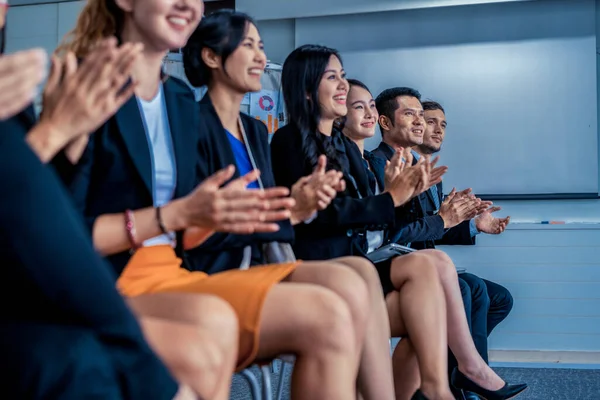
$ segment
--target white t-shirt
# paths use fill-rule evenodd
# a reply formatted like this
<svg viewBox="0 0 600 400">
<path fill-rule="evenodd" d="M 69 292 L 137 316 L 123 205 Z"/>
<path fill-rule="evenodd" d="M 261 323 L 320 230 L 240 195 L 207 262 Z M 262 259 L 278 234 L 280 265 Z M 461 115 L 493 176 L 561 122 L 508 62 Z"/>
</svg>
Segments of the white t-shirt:
<svg viewBox="0 0 600 400">
<path fill-rule="evenodd" d="M 153 202 L 155 207 L 161 206 L 169 202 L 173 197 L 176 184 L 176 168 L 171 135 L 162 83 L 157 94 L 151 101 L 146 101 L 138 98 L 138 102 L 145 127 L 151 156 L 152 167 L 153 175 L 152 173 Z M 143 246 L 149 246 L 166 244 L 175 245 L 175 236 L 173 232 L 169 232 L 169 236 L 164 234 L 147 240 L 143 242 Z"/>
</svg>

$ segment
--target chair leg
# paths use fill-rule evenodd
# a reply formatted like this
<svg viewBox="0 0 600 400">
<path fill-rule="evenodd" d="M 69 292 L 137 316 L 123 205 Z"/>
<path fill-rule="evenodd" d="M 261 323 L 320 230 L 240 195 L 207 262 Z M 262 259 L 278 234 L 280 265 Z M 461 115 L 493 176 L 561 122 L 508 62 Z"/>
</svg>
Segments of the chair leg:
<svg viewBox="0 0 600 400">
<path fill-rule="evenodd" d="M 241 370 L 240 374 L 247 382 L 249 385 L 251 393 L 253 400 L 261 400 L 260 385 L 256 377 L 249 369 L 246 369 L 242 371 Z"/>
<path fill-rule="evenodd" d="M 276 400 L 281 400 L 284 384 L 284 377 L 286 369 L 287 363 L 282 361 L 281 364 L 280 374 L 278 386 L 276 394 Z"/>
<path fill-rule="evenodd" d="M 271 376 L 270 365 L 263 365 L 261 368 L 263 384 L 262 390 L 263 394 L 263 400 L 272 400 L 273 396 L 272 397 Z"/>
</svg>

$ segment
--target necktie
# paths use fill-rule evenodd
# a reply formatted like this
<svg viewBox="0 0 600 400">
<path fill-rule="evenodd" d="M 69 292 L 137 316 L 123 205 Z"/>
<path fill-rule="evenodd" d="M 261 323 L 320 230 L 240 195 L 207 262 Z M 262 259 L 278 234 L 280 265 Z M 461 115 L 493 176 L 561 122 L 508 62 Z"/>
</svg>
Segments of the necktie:
<svg viewBox="0 0 600 400">
<path fill-rule="evenodd" d="M 439 210 L 440 206 L 439 196 L 437 188 L 437 185 L 435 185 L 430 188 L 431 194 L 434 200 L 434 204 L 436 208 L 436 210 Z"/>
<path fill-rule="evenodd" d="M 369 169 L 369 165 L 367 161 L 364 159 L 362 159 L 368 179 L 369 186 L 371 190 L 371 191 L 370 195 L 374 195 L 376 192 L 377 183 L 376 178 L 372 171 Z"/>
</svg>

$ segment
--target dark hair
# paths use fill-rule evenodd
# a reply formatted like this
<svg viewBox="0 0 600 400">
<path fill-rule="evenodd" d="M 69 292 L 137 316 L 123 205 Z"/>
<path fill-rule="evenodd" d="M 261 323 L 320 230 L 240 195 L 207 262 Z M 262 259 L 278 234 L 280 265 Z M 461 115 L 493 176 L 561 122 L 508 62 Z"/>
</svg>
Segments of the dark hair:
<svg viewBox="0 0 600 400">
<path fill-rule="evenodd" d="M 348 82 L 350 86 L 351 89 L 353 87 L 351 86 L 356 86 L 360 87 L 370 93 L 371 93 L 370 89 L 363 82 L 356 79 L 347 79 Z M 343 130 L 345 126 L 346 120 L 346 116 L 344 116 L 339 118 L 335 120 L 335 125 L 338 129 Z"/>
<path fill-rule="evenodd" d="M 196 87 L 207 85 L 211 82 L 212 76 L 212 70 L 202 61 L 202 49 L 207 48 L 211 50 L 216 54 L 222 58 L 223 69 L 227 60 L 238 47 L 247 33 L 248 27 L 251 24 L 257 26 L 252 18 L 244 13 L 233 10 L 223 9 L 214 12 L 203 18 L 201 22 L 189 39 L 182 51 L 185 74 L 190 84 Z"/>
<path fill-rule="evenodd" d="M 424 111 L 439 110 L 441 110 L 445 115 L 445 111 L 441 104 L 435 101 L 434 101 L 428 100 L 430 101 L 426 101 L 422 102 L 422 104 Z"/>
<path fill-rule="evenodd" d="M 327 140 L 318 130 L 318 124 L 320 120 L 320 108 L 318 100 L 318 90 L 320 83 L 331 57 L 336 56 L 342 62 L 341 58 L 337 50 L 323 46 L 310 44 L 299 47 L 289 54 L 284 63 L 282 73 L 282 91 L 288 115 L 288 121 L 296 126 L 302 135 L 303 151 L 310 167 L 316 166 L 320 155 L 325 154 L 327 158 L 327 169 L 335 169 L 347 173 L 346 162 L 339 157 L 331 140 Z"/>
<path fill-rule="evenodd" d="M 394 88 L 386 89 L 377 96 L 376 100 L 376 107 L 379 114 L 388 117 L 393 125 L 394 123 L 394 113 L 400 107 L 397 98 L 403 96 L 414 97 L 421 101 L 421 94 L 417 90 L 406 87 L 396 87 Z"/>
</svg>

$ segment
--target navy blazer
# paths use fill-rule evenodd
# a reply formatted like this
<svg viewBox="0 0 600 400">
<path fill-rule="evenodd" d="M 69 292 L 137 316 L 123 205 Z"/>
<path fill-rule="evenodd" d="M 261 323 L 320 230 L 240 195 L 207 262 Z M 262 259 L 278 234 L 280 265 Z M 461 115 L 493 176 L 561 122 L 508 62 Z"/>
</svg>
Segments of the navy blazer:
<svg viewBox="0 0 600 400">
<path fill-rule="evenodd" d="M 294 238 L 294 231 L 289 220 L 279 222 L 280 230 L 274 233 L 261 233 L 249 235 L 238 235 L 222 233 L 216 233 L 203 244 L 197 248 L 186 252 L 189 261 L 189 265 L 202 267 L 205 272 L 212 273 L 238 268 L 243 258 L 243 249 L 247 246 L 252 246 L 252 256 L 251 265 L 261 265 L 265 263 L 262 254 L 262 245 L 272 241 L 291 243 Z M 229 165 L 236 165 L 236 160 L 225 130 L 214 108 L 209 95 L 205 95 L 200 103 L 200 122 L 198 151 L 199 155 L 199 181 L 203 180 Z M 258 168 L 261 172 L 260 180 L 265 188 L 274 187 L 275 183 L 271 167 L 271 160 L 267 128 L 263 123 L 241 112 L 241 118 L 254 159 Z M 237 167 L 233 179 L 240 177 Z"/>
<path fill-rule="evenodd" d="M 0 317 L 5 325 L 0 331 L 0 344 L 5 347 L 0 352 L 3 356 L 0 371 L 0 384 L 7 395 L 17 392 L 21 383 L 11 379 L 3 372 L 17 373 L 19 379 L 25 379 L 37 366 L 28 365 L 25 354 L 13 350 L 20 348 L 27 349 L 41 344 L 27 342 L 27 338 L 36 325 L 63 327 L 86 330 L 106 346 L 104 351 L 112 366 L 115 379 L 119 378 L 123 398 L 139 399 L 154 398 L 171 399 L 177 389 L 177 385 L 146 344 L 136 321 L 115 288 L 115 277 L 110 268 L 96 253 L 79 215 L 74 209 L 68 195 L 51 169 L 44 166 L 26 144 L 23 139 L 32 126 L 33 120 L 25 113 L 6 121 L 0 122 L 0 186 L 4 190 L 0 199 L 0 257 L 3 268 L 2 282 L 7 290 L 0 291 Z M 45 398 L 52 394 L 43 392 L 51 384 L 49 375 L 36 375 L 38 388 L 25 388 L 30 394 L 32 389 Z M 90 357 L 97 353 L 97 348 L 73 342 L 68 349 L 77 348 L 79 357 Z M 37 338 L 51 344 L 64 343 L 60 335 L 47 334 Z M 48 369 L 56 369 L 62 361 L 47 355 Z M 105 376 L 98 376 L 97 384 L 106 383 Z M 64 353 L 58 356 L 62 359 L 73 355 Z M 16 293 L 21 299 L 15 302 Z"/>
<path fill-rule="evenodd" d="M 426 213 L 425 198 L 423 193 L 402 206 L 398 208 L 396 215 L 397 220 L 396 225 L 399 228 L 390 234 L 390 241 L 401 244 L 411 244 L 411 247 L 418 249 L 435 247 L 434 241 L 440 238 L 444 235 L 444 222 L 440 216 Z M 372 152 L 374 155 L 389 161 L 394 156 L 394 149 L 382 141 L 379 146 Z"/>
<path fill-rule="evenodd" d="M 64 168 L 56 167 L 70 192 L 76 208 L 84 217 L 88 229 L 91 233 L 97 217 L 105 214 L 122 213 L 127 209 L 134 210 L 153 206 L 153 183 L 151 153 L 137 98 L 133 97 L 122 106 L 120 110 L 92 135 L 79 162 L 68 171 Z M 197 177 L 198 105 L 189 87 L 181 80 L 170 77 L 163 86 L 176 166 L 176 186 L 174 198 L 180 198 L 190 193 L 195 187 L 198 181 Z M 107 257 L 117 274 L 121 273 L 130 258 L 130 251 L 126 251 Z M 177 254 L 184 258 L 182 247 L 181 232 L 177 232 Z M 58 157 L 53 163 L 57 164 Z"/>
<path fill-rule="evenodd" d="M 333 132 L 341 137 L 341 147 L 336 149 L 341 157 L 347 157 L 349 165 L 349 174 L 344 177 L 347 185 L 346 190 L 338 195 L 326 209 L 318 212 L 316 219 L 309 224 L 301 223 L 295 226 L 296 239 L 294 245 L 294 250 L 299 258 L 309 260 L 327 259 L 355 254 L 362 255 L 368 249 L 365 234 L 366 230 L 387 230 L 395 225 L 395 211 L 392 196 L 386 193 L 375 196 L 368 196 L 368 180 L 360 152 L 356 144 L 339 132 Z M 304 155 L 302 137 L 298 128 L 291 124 L 280 129 L 275 133 L 271 142 L 271 153 L 274 177 L 277 184 L 289 188 L 303 176 L 311 174 L 313 169 Z"/>
<path fill-rule="evenodd" d="M 396 232 L 390 235 L 391 241 L 401 244 L 410 244 L 414 249 L 434 248 L 436 244 L 474 244 L 474 240 L 470 237 L 468 220 L 451 229 L 444 229 L 444 223 L 442 218 L 438 215 L 430 189 L 413 199 L 398 212 L 398 225 L 401 227 Z M 391 160 L 395 150 L 385 142 L 381 142 L 377 149 L 373 151 L 374 154 L 387 160 Z M 438 192 L 440 204 L 442 200 L 442 186 L 440 182 L 438 185 Z M 448 240 L 453 241 L 459 241 L 459 243 L 448 243 Z"/>
</svg>

